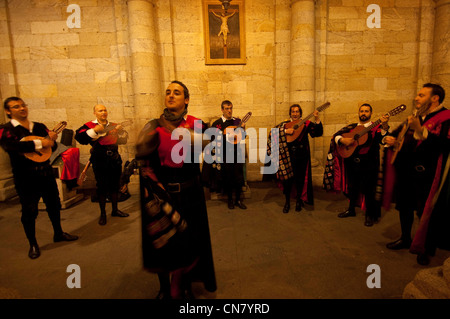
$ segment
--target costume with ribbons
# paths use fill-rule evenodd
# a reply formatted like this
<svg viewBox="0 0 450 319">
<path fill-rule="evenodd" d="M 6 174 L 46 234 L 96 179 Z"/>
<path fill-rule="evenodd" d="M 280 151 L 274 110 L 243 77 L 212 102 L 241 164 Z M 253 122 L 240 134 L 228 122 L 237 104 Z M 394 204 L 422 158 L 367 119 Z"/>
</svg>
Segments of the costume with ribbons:
<svg viewBox="0 0 450 319">
<path fill-rule="evenodd" d="M 299 199 L 310 205 L 314 205 L 313 195 L 311 161 L 310 147 L 308 135 L 313 138 L 322 136 L 323 132 L 323 127 L 322 123 L 314 123 L 308 120 L 304 122 L 304 126 L 300 134 L 295 140 L 288 142 L 286 138 L 285 124 L 290 122 L 290 119 L 281 123 L 276 126 L 277 130 L 273 131 L 269 136 L 268 143 L 268 149 L 267 153 L 271 156 L 271 161 L 278 161 L 279 167 L 276 176 L 279 185 L 286 197 L 291 197 Z M 278 152 L 273 152 L 273 147 L 278 148 Z"/>
<path fill-rule="evenodd" d="M 180 118 L 174 118 L 166 109 L 161 118 L 149 121 L 142 130 L 138 138 L 136 159 L 139 167 L 142 220 L 142 243 L 144 268 L 152 272 L 171 275 L 171 294 L 173 298 L 179 297 L 183 288 L 182 281 L 202 281 L 208 291 L 216 291 L 216 284 L 206 204 L 203 188 L 200 178 L 200 167 L 196 148 L 192 148 L 190 140 L 184 134 L 181 142 L 178 138 L 172 140 L 172 134 L 176 128 L 192 133 L 192 130 L 201 134 L 206 127 L 202 121 L 185 113 Z"/>
</svg>

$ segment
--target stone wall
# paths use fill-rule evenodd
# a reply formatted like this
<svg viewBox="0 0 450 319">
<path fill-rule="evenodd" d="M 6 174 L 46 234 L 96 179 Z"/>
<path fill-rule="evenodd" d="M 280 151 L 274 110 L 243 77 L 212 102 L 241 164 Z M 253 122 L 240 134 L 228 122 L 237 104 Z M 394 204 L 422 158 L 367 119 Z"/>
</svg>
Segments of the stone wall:
<svg viewBox="0 0 450 319">
<path fill-rule="evenodd" d="M 332 106 L 320 115 L 324 124 L 324 137 L 311 140 L 317 175 L 321 173 L 331 135 L 343 126 L 355 120 L 359 103 L 368 102 L 373 105 L 375 119 L 403 102 L 409 110 L 391 120 L 394 127 L 409 114 L 416 91 L 425 82 L 435 80 L 449 88 L 448 35 L 449 1 L 417 0 L 245 0 L 246 65 L 206 65 L 202 1 L 160 0 L 42 0 L 0 0 L 0 92 L 2 100 L 11 95 L 21 95 L 30 106 L 30 118 L 44 123 L 50 128 L 63 119 L 69 122 L 69 128 L 75 129 L 93 118 L 92 108 L 95 103 L 105 103 L 113 121 L 133 120 L 130 144 L 120 148 L 125 160 L 133 157 L 133 143 L 139 130 L 148 119 L 158 116 L 163 108 L 163 90 L 172 79 L 182 80 L 189 88 L 191 93 L 189 112 L 207 121 L 220 115 L 220 102 L 227 98 L 234 103 L 235 115 L 242 117 L 248 110 L 254 113 L 247 126 L 268 129 L 286 118 L 290 103 L 300 103 L 306 115 L 325 102 L 330 101 Z M 73 12 L 67 12 L 68 4 L 78 4 L 81 10 L 81 28 L 69 28 L 66 21 Z M 369 28 L 367 20 L 373 13 L 367 11 L 369 4 L 378 4 L 381 10 L 380 28 Z M 248 179 L 260 181 L 259 169 L 261 162 L 248 165 Z M 87 160 L 89 147 L 81 146 L 82 162 Z"/>
</svg>

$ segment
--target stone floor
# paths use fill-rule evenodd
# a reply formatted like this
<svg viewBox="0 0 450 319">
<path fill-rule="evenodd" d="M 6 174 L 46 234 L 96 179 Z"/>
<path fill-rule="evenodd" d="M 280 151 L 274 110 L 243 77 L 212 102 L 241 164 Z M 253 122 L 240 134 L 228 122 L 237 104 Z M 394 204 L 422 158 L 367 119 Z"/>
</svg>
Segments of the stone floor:
<svg viewBox="0 0 450 319">
<path fill-rule="evenodd" d="M 229 210 L 225 202 L 220 200 L 207 201 L 218 290 L 214 293 L 208 293 L 199 285 L 194 285 L 194 292 L 197 299 L 400 299 L 405 287 L 423 267 L 417 264 L 415 256 L 406 251 L 388 251 L 384 244 L 399 237 L 400 227 L 397 212 L 393 209 L 387 212 L 383 211 L 381 221 L 372 227 L 364 227 L 364 215 L 359 210 L 356 217 L 344 219 L 337 218 L 337 213 L 346 209 L 347 201 L 342 195 L 328 194 L 321 189 L 315 189 L 315 207 L 305 207 L 301 212 L 282 213 L 283 199 L 281 192 L 273 183 L 250 183 L 251 198 L 245 200 L 248 210 Z M 0 298 L 25 299 L 153 299 L 159 290 L 157 276 L 142 269 L 140 245 L 140 223 L 138 189 L 136 182 L 129 185 L 133 196 L 119 205 L 120 209 L 130 214 L 129 218 L 109 217 L 106 226 L 98 226 L 99 205 L 88 198 L 62 211 L 62 223 L 64 231 L 81 236 L 77 242 L 53 243 L 51 225 L 45 211 L 41 211 L 36 221 L 37 237 L 41 250 L 41 256 L 33 261 L 27 257 L 28 245 L 20 221 L 20 210 L 17 198 L 0 203 Z M 68 288 L 67 280 L 71 273 L 66 270 L 71 263 L 80 266 L 81 288 Z M 367 279 L 373 273 L 366 270 L 371 263 L 380 266 L 381 288 L 368 288 Z M 438 250 L 429 267 L 440 266 L 450 255 L 450 251 Z"/>
</svg>

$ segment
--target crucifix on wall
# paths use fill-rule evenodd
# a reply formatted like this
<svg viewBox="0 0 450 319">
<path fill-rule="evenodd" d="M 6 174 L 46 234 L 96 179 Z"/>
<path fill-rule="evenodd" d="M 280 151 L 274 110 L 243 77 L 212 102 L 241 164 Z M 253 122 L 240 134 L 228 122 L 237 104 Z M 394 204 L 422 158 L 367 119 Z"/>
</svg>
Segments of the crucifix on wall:
<svg viewBox="0 0 450 319">
<path fill-rule="evenodd" d="M 228 26 L 228 19 L 232 17 L 237 11 L 233 11 L 232 13 L 227 15 L 227 13 L 224 9 L 218 15 L 214 9 L 210 9 L 210 10 L 214 16 L 215 16 L 221 20 L 220 32 L 218 34 L 219 38 L 222 34 L 223 40 L 223 47 L 224 57 L 226 60 L 227 56 L 227 43 L 228 33 L 230 33 Z"/>
<path fill-rule="evenodd" d="M 229 1 L 230 5 L 224 7 L 219 0 L 203 0 L 204 9 L 205 31 L 205 36 L 206 64 L 245 64 L 244 9 L 243 0 L 235 0 Z"/>
</svg>

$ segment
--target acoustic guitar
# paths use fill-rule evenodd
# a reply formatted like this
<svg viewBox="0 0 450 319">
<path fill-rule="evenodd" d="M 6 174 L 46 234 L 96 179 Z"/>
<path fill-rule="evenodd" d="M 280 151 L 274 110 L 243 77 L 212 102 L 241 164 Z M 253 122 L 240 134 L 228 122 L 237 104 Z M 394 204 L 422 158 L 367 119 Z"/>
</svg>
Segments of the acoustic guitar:
<svg viewBox="0 0 450 319">
<path fill-rule="evenodd" d="M 406 121 L 397 137 L 395 142 L 393 146 L 393 153 L 391 159 L 391 163 L 392 165 L 395 161 L 397 156 L 403 145 L 404 139 L 406 134 L 409 129 L 409 125 L 407 121 Z M 426 104 L 421 107 L 421 108 L 414 110 L 413 115 L 416 119 L 417 118 L 424 115 L 428 109 L 430 105 Z"/>
<path fill-rule="evenodd" d="M 345 145 L 338 145 L 337 150 L 339 154 L 342 158 L 346 158 L 350 157 L 358 146 L 364 144 L 367 140 L 369 136 L 365 135 L 375 127 L 381 123 L 381 119 L 379 119 L 374 122 L 369 126 L 365 127 L 361 125 L 356 127 L 351 131 L 347 133 L 342 134 L 342 136 L 347 138 L 349 137 L 354 139 L 353 143 L 347 146 Z M 393 116 L 405 110 L 406 106 L 403 104 L 386 113 L 390 116 Z"/>
<path fill-rule="evenodd" d="M 239 125 L 235 126 L 228 126 L 225 130 L 224 134 L 226 135 L 226 140 L 231 143 L 233 144 L 237 144 L 242 140 L 242 136 L 243 130 L 241 129 L 243 124 L 247 122 L 250 118 L 252 114 L 252 112 L 248 112 L 242 119 Z"/>
<path fill-rule="evenodd" d="M 29 159 L 35 162 L 44 162 L 50 158 L 52 153 L 52 148 L 50 147 L 43 147 L 45 148 L 28 153 L 24 153 L 25 156 Z M 62 132 L 67 125 L 67 121 L 62 121 L 54 127 L 52 131 L 58 134 Z M 23 138 L 21 141 L 43 140 L 47 138 L 48 137 L 36 136 L 31 135 Z"/>
<path fill-rule="evenodd" d="M 301 120 L 292 121 L 288 123 L 285 124 L 285 129 L 293 128 L 294 130 L 293 134 L 287 135 L 286 134 L 286 138 L 287 142 L 291 142 L 297 139 L 300 135 L 303 130 L 304 127 L 307 120 L 308 120 L 313 116 L 314 112 L 308 115 L 308 116 Z M 324 110 L 330 106 L 330 102 L 327 102 L 317 108 L 316 110 L 320 112 Z"/>
</svg>

